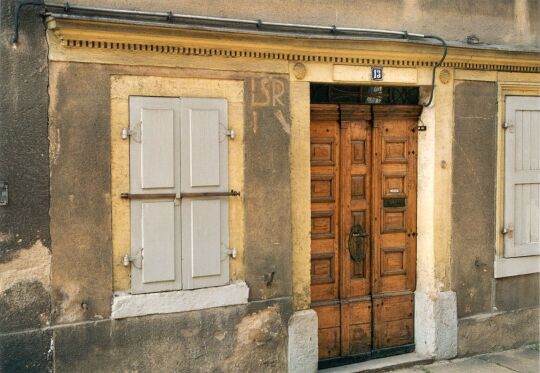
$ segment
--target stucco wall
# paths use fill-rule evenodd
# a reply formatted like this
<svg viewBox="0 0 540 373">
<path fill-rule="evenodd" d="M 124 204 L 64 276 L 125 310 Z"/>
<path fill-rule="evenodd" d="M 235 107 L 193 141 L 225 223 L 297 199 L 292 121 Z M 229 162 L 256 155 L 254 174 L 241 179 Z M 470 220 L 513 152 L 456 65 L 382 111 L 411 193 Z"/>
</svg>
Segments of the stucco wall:
<svg viewBox="0 0 540 373">
<path fill-rule="evenodd" d="M 50 320 L 50 267 L 49 198 L 47 119 L 48 102 L 47 87 L 48 82 L 47 45 L 44 25 L 38 14 L 38 8 L 31 6 L 23 10 L 20 21 L 22 26 L 18 44 L 15 49 L 11 43 L 14 22 L 15 0 L 0 1 L 0 180 L 9 182 L 9 205 L 0 207 L 0 371 L 5 371 L 3 362 L 25 352 L 26 360 L 16 359 L 14 368 L 45 371 L 50 361 L 47 355 L 50 345 L 50 333 L 40 330 L 19 334 L 11 334 L 19 331 L 46 326 Z"/>
<path fill-rule="evenodd" d="M 47 291 L 43 303 L 35 293 L 36 287 L 16 283 L 4 294 L 0 302 L 6 322 L 1 325 L 7 334 L 0 336 L 0 371 L 24 368 L 40 371 L 48 366 L 60 371 L 73 371 L 78 360 L 91 371 L 106 371 L 113 363 L 149 370 L 167 358 L 171 371 L 181 366 L 196 369 L 220 369 L 224 359 L 231 370 L 251 370 L 261 366 L 270 371 L 286 370 L 286 323 L 292 312 L 292 296 L 289 143 L 290 124 L 288 76 L 279 74 L 241 73 L 219 71 L 50 62 L 42 92 L 33 90 L 42 100 L 40 118 L 45 125 L 39 134 L 39 140 L 47 146 L 50 141 L 50 211 L 48 203 L 42 206 L 47 224 L 50 215 L 51 238 L 46 241 L 54 253 L 51 270 L 49 250 L 38 241 L 33 245 L 32 257 L 21 257 L 14 270 L 24 269 L 21 263 L 39 265 L 47 285 L 52 287 L 52 305 Z M 246 108 L 244 145 L 246 159 L 250 160 L 245 171 L 247 183 L 241 190 L 245 201 L 245 220 L 253 229 L 245 236 L 243 261 L 245 277 L 251 291 L 249 305 L 218 310 L 117 321 L 109 321 L 113 283 L 112 279 L 110 137 L 110 76 L 123 74 L 181 77 L 218 77 L 238 80 L 244 83 Z M 46 181 L 45 194 L 49 199 L 48 148 L 44 149 L 45 171 L 38 181 Z M 21 271 L 11 271 L 14 279 L 22 279 Z M 10 324 L 27 318 L 29 323 L 19 326 Z M 140 343 L 149 334 L 151 343 Z M 25 302 L 38 311 L 23 308 Z M 49 107 L 49 124 L 47 137 L 47 111 Z M 16 227 L 25 227 L 19 220 Z M 33 349 L 21 348 L 33 344 Z M 48 255 L 36 255 L 42 251 Z"/>
<path fill-rule="evenodd" d="M 250 300 L 256 300 L 292 296 L 291 265 L 291 234 L 288 136 L 290 131 L 288 84 L 287 78 L 279 75 L 213 72 L 52 62 L 50 90 L 51 100 L 50 122 L 51 156 L 51 224 L 52 244 L 54 252 L 52 276 L 54 319 L 59 323 L 97 319 L 109 316 L 112 291 L 112 270 L 110 170 L 110 76 L 122 74 L 136 75 L 222 77 L 232 79 L 245 79 L 246 127 L 244 136 L 246 164 L 243 193 L 245 204 L 245 224 L 251 228 L 245 234 L 244 249 L 245 280 L 250 288 Z M 265 276 L 273 277 L 272 282 L 267 285 Z"/>
<path fill-rule="evenodd" d="M 286 322 L 291 313 L 290 300 L 271 304 L 263 302 L 252 303 L 248 305 L 166 315 L 142 317 L 113 321 L 109 320 L 81 325 L 68 325 L 54 330 L 55 350 L 55 367 L 57 372 L 118 372 L 131 371 L 150 372 L 154 371 L 167 372 L 220 372 L 224 371 L 249 372 L 261 371 L 270 372 L 286 372 L 287 331 Z"/>
<path fill-rule="evenodd" d="M 55 367 L 60 371 L 70 371 L 74 354 L 92 370 L 102 371 L 115 360 L 129 365 L 126 355 L 132 356 L 134 366 L 148 369 L 164 358 L 168 348 L 184 358 L 172 359 L 167 364 L 172 371 L 182 366 L 215 369 L 223 357 L 210 351 L 217 351 L 216 341 L 205 334 L 219 332 L 220 327 L 229 329 L 226 341 L 232 349 L 234 339 L 244 334 L 253 339 L 256 332 L 244 332 L 241 328 L 266 330 L 255 341 L 245 342 L 240 351 L 223 349 L 224 353 L 234 353 L 230 360 L 231 366 L 247 367 L 256 361 L 272 370 L 281 371 L 285 363 L 286 331 L 286 321 L 292 309 L 290 194 L 288 136 L 290 130 L 288 84 L 287 76 L 249 73 L 213 72 L 202 70 L 175 69 L 72 63 L 50 62 L 50 122 L 49 133 L 51 148 L 51 234 L 53 251 L 52 282 L 53 325 L 63 325 L 54 329 L 55 351 Z M 246 111 L 244 140 L 246 163 L 246 185 L 241 189 L 245 205 L 245 221 L 251 228 L 244 239 L 244 262 L 245 280 L 250 286 L 250 301 L 280 298 L 282 306 L 275 306 L 275 301 L 249 304 L 230 320 L 226 309 L 172 316 L 152 317 L 138 325 L 136 320 L 116 321 L 101 321 L 97 324 L 72 325 L 76 322 L 108 320 L 112 293 L 111 196 L 110 84 L 112 75 L 130 75 L 219 77 L 244 81 Z M 139 327 L 152 331 L 154 344 L 144 344 L 139 354 L 134 347 L 146 332 L 136 332 Z M 167 331 L 173 319 L 182 335 L 175 338 L 176 332 Z M 260 316 L 253 316 L 252 307 L 260 307 Z M 273 281 L 268 284 L 264 276 L 273 272 Z M 209 352 L 191 350 L 206 345 Z M 189 322 L 193 318 L 205 317 L 204 322 Z M 170 338 L 175 341 L 170 348 L 164 345 Z M 143 349 L 148 362 L 134 356 L 142 356 Z M 199 336 L 188 343 L 189 335 Z M 264 325 L 272 314 L 275 319 Z M 127 341 L 119 339 L 118 335 L 126 336 Z M 275 357 L 270 351 L 277 350 Z"/>
<path fill-rule="evenodd" d="M 536 336 L 526 332 L 538 324 L 538 318 L 530 317 L 531 313 L 523 310 L 539 306 L 540 275 L 536 274 L 495 279 L 494 272 L 496 221 L 497 130 L 498 120 L 497 115 L 498 95 L 496 82 L 480 82 L 457 80 L 455 84 L 454 119 L 456 124 L 453 143 L 452 218 L 451 260 L 452 264 L 452 289 L 456 292 L 458 317 L 460 318 L 458 347 L 460 355 L 486 351 L 492 348 L 508 348 L 528 342 L 532 342 Z M 497 345 L 485 344 L 479 337 L 479 333 L 487 334 L 494 333 L 505 329 L 504 340 Z M 508 326 L 513 323 L 513 317 L 501 315 L 500 311 L 516 311 L 516 321 L 512 328 Z"/>
<path fill-rule="evenodd" d="M 191 0 L 173 3 L 165 0 L 152 1 L 146 0 L 77 0 L 74 4 L 102 7 L 159 11 L 171 11 L 179 13 L 225 17 L 243 18 L 266 21 L 332 25 L 355 27 L 400 30 L 442 36 L 450 41 L 465 42 L 468 35 L 476 35 L 483 43 L 517 46 L 527 48 L 540 47 L 540 6 L 538 0 L 467 0 L 449 1 L 427 0 L 368 0 L 360 2 L 355 1 L 299 0 L 284 1 L 280 0 L 236 0 L 233 7 L 230 1 L 224 0 L 199 1 Z"/>
<path fill-rule="evenodd" d="M 226 360 L 229 368 L 249 371 L 261 366 L 277 371 L 285 370 L 286 321 L 292 312 L 292 277 L 291 191 L 289 141 L 292 121 L 305 120 L 307 107 L 290 112 L 290 100 L 306 96 L 307 82 L 288 82 L 288 61 L 216 57 L 163 55 L 123 52 L 114 63 L 101 64 L 54 62 L 47 66 L 47 47 L 43 25 L 34 7 L 23 12 L 20 42 L 15 50 L 10 44 L 14 1 L 3 1 L 0 53 L 0 79 L 10 94 L 1 96 L 0 137 L 0 176 L 10 182 L 11 199 L 9 207 L 0 207 L 0 371 L 22 369 L 42 371 L 54 365 L 60 371 L 72 371 L 77 360 L 93 371 L 106 370 L 116 362 L 126 369 L 149 369 L 167 358 L 171 371 L 182 365 L 218 370 L 220 361 Z M 110 76 L 122 74 L 235 79 L 244 83 L 245 101 L 245 222 L 247 229 L 244 242 L 243 275 L 251 290 L 249 305 L 191 313 L 113 321 L 109 320 L 113 281 L 112 276 L 110 138 Z M 460 353 L 478 352 L 483 345 L 478 338 L 487 325 L 495 331 L 513 331 L 505 347 L 524 342 L 530 334 L 517 335 L 538 304 L 539 275 L 532 275 L 493 280 L 493 266 L 495 221 L 496 83 L 455 81 L 455 130 L 451 153 L 448 144 L 440 144 L 434 164 L 452 164 L 452 177 L 436 173 L 438 189 L 454 191 L 452 198 L 442 195 L 437 203 L 452 201 L 452 236 L 447 238 L 445 215 L 439 213 L 435 222 L 445 233 L 435 237 L 439 246 L 452 248 L 449 256 L 446 249 L 438 249 L 435 261 L 446 289 L 448 281 L 457 294 L 460 320 Z M 389 0 L 364 2 L 362 7 L 346 1 L 272 2 L 239 0 L 233 8 L 226 1 L 182 2 L 174 11 L 189 13 L 285 21 L 399 29 L 435 33 L 460 42 L 471 32 L 489 42 L 530 48 L 538 45 L 538 2 L 508 1 L 460 2 L 452 8 L 444 2 L 416 1 L 389 4 Z M 445 140 L 452 131 L 452 82 L 437 87 L 437 137 Z M 169 11 L 170 2 L 81 0 L 76 4 Z M 298 308 L 309 306 L 309 267 L 296 270 L 299 281 L 294 289 Z M 107 59 L 101 51 L 73 50 L 56 45 L 56 57 L 71 53 L 81 61 Z M 296 251 L 306 250 L 308 222 L 294 217 L 303 230 L 295 232 Z M 495 309 L 520 313 L 518 327 L 511 328 L 513 313 L 497 313 Z M 301 193 L 302 181 L 293 180 L 292 188 Z M 447 257 L 452 257 L 451 276 L 447 276 Z M 310 265 L 307 255 L 296 265 Z M 307 158 L 299 158 L 292 162 L 293 168 Z M 154 65 L 167 65 L 175 68 L 148 67 Z M 454 153 L 452 161 L 443 156 Z M 140 64 L 131 67 L 116 64 Z"/>
</svg>

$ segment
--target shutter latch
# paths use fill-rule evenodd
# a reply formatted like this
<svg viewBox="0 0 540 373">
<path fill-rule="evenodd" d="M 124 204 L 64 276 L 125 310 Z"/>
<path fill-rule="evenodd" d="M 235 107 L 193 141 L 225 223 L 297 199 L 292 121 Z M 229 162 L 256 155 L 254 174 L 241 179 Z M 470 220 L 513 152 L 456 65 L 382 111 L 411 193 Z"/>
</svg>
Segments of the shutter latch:
<svg viewBox="0 0 540 373">
<path fill-rule="evenodd" d="M 236 259 L 237 255 L 237 249 L 235 248 L 228 248 L 230 249 L 226 249 L 225 252 L 226 255 L 230 255 L 233 259 Z"/>
</svg>

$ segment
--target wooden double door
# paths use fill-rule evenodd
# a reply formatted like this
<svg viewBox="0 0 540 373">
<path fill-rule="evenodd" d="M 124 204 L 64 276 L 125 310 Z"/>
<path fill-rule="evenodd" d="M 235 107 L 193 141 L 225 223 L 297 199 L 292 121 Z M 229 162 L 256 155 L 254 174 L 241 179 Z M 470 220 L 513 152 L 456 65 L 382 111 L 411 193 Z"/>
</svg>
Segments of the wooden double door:
<svg viewBox="0 0 540 373">
<path fill-rule="evenodd" d="M 422 107 L 415 105 L 344 105 L 320 104 L 311 107 L 311 306 L 318 314 L 319 358 L 323 361 L 361 359 L 414 350 L 414 294 L 416 279 L 416 204 L 417 126 Z"/>
</svg>

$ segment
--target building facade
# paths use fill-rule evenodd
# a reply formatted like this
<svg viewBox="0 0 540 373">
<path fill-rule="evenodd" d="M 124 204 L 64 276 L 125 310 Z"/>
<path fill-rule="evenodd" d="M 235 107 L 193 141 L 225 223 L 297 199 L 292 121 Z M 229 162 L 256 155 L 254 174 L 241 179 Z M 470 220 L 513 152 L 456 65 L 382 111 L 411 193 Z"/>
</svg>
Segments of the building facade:
<svg viewBox="0 0 540 373">
<path fill-rule="evenodd" d="M 539 341 L 540 267 L 540 48 L 538 1 L 465 1 L 453 3 L 413 1 L 332 2 L 310 1 L 167 2 L 82 0 L 68 4 L 28 4 L 21 7 L 17 22 L 17 1 L 1 1 L 1 43 L 0 194 L 0 371 L 312 371 L 323 367 L 414 351 L 429 358 L 444 359 L 519 346 Z"/>
</svg>

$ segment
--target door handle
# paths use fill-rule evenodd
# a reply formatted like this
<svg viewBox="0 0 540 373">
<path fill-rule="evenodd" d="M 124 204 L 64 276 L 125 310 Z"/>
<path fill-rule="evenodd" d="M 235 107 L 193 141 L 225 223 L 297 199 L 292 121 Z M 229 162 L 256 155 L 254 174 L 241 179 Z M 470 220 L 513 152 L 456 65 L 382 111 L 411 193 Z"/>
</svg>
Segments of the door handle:
<svg viewBox="0 0 540 373">
<path fill-rule="evenodd" d="M 359 263 L 363 261 L 365 257 L 365 245 L 366 237 L 369 237 L 369 235 L 364 229 L 361 225 L 353 225 L 350 230 L 348 246 L 349 252 L 351 257 L 354 261 Z"/>
</svg>

